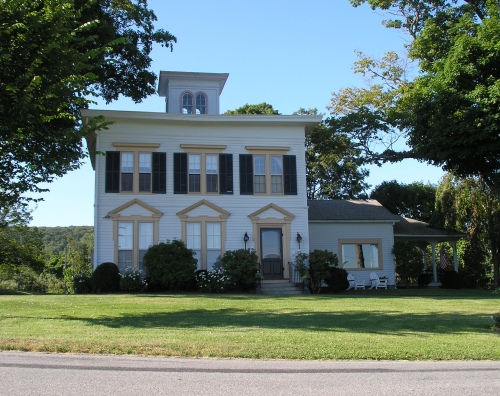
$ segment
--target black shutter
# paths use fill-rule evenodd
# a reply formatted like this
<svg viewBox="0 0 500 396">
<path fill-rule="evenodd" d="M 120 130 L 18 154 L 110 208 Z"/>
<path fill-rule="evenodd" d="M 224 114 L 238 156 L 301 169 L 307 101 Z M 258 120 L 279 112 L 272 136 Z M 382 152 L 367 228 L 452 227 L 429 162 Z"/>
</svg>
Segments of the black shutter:
<svg viewBox="0 0 500 396">
<path fill-rule="evenodd" d="M 219 154 L 219 169 L 220 175 L 219 188 L 220 194 L 233 194 L 233 154 Z"/>
<path fill-rule="evenodd" d="M 239 154 L 240 180 L 240 195 L 253 195 L 253 160 L 251 159 L 254 157 L 250 154 Z"/>
<path fill-rule="evenodd" d="M 174 194 L 188 194 L 188 157 L 187 153 L 174 153 Z"/>
<path fill-rule="evenodd" d="M 120 185 L 120 151 L 106 151 L 106 159 L 105 182 L 105 193 L 119 193 Z"/>
<path fill-rule="evenodd" d="M 284 195 L 297 195 L 297 178 L 296 159 L 296 155 L 283 155 L 284 187 Z"/>
<path fill-rule="evenodd" d="M 162 194 L 166 194 L 166 153 L 162 152 L 153 152 L 152 155 L 152 193 Z"/>
</svg>

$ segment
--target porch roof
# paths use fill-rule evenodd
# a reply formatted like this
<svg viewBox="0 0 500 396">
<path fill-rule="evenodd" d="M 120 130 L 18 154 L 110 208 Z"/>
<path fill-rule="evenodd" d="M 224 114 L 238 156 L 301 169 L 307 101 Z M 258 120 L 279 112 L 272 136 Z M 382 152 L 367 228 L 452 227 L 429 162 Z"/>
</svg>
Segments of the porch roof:
<svg viewBox="0 0 500 396">
<path fill-rule="evenodd" d="M 401 220 L 394 225 L 394 237 L 403 239 L 438 240 L 444 241 L 457 240 L 464 238 L 467 234 L 433 228 L 428 223 L 408 218 L 400 218 Z"/>
</svg>

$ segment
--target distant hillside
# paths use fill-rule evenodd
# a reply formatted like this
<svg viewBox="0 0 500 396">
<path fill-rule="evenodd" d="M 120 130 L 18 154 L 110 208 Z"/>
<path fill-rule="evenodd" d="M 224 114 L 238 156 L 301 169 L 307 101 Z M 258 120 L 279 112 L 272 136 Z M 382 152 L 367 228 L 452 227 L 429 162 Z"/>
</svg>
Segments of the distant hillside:
<svg viewBox="0 0 500 396">
<path fill-rule="evenodd" d="M 76 241 L 80 241 L 93 235 L 93 226 L 71 226 L 67 227 L 35 227 L 40 231 L 43 236 L 44 250 L 48 255 L 57 254 L 65 250 L 69 236 L 72 236 Z"/>
</svg>

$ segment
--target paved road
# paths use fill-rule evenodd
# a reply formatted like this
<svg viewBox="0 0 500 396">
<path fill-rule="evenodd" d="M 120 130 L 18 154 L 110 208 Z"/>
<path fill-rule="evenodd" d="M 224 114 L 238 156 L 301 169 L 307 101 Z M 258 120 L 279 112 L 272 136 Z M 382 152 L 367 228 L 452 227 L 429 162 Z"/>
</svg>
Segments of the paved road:
<svg viewBox="0 0 500 396">
<path fill-rule="evenodd" d="M 500 395 L 500 362 L 404 362 L 340 361 L 275 361 L 155 358 L 106 356 L 21 353 L 0 352 L 0 395 L 122 395 L 235 395 L 239 396 L 296 395 L 372 395 L 437 395 L 441 396 L 478 395 Z"/>
</svg>

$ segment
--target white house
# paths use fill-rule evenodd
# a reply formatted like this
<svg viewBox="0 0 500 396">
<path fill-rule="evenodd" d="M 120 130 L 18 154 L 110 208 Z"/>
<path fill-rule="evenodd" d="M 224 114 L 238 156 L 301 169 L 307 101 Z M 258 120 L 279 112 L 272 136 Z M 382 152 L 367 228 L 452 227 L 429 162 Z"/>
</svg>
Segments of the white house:
<svg viewBox="0 0 500 396">
<path fill-rule="evenodd" d="M 413 224 L 392 214 L 375 201 L 306 201 L 305 134 L 321 122 L 321 116 L 245 115 L 219 115 L 219 99 L 229 74 L 161 71 L 158 92 L 166 101 L 166 113 L 95 110 L 81 110 L 84 124 L 99 116 L 112 123 L 107 128 L 95 131 L 87 140 L 95 175 L 94 266 L 104 262 L 115 262 L 121 270 L 131 265 L 143 270 L 142 258 L 148 247 L 159 242 L 180 239 L 195 251 L 199 269 L 211 269 L 224 251 L 245 248 L 255 249 L 260 259 L 261 272 L 265 280 L 290 279 L 289 262 L 293 262 L 297 252 L 308 252 L 313 249 L 326 249 L 338 254 L 341 266 L 368 283 L 371 271 L 387 277 L 389 286 L 396 283 L 394 259 L 391 252 L 395 238 L 395 226 L 405 223 L 405 230 L 396 231 L 401 239 L 413 238 L 423 245 L 430 243 L 434 251 L 437 242 L 444 240 L 456 241 L 457 236 L 449 238 L 435 229 L 430 240 L 429 229 L 408 229 Z M 453 242 L 455 268 L 457 268 L 456 247 Z M 436 280 L 435 254 L 432 261 Z"/>
<path fill-rule="evenodd" d="M 104 262 L 115 262 L 121 270 L 128 266 L 142 267 L 142 257 L 150 245 L 179 238 L 196 252 L 199 268 L 210 269 L 224 251 L 247 247 L 255 249 L 261 261 L 261 270 L 265 279 L 289 279 L 288 265 L 298 249 L 297 232 L 302 236 L 301 251 L 308 251 L 309 246 L 304 143 L 306 133 L 321 121 L 321 116 L 245 115 L 219 115 L 219 99 L 229 74 L 209 73 L 167 72 L 161 71 L 158 93 L 166 98 L 166 113 L 95 110 L 81 110 L 83 122 L 88 124 L 95 117 L 104 116 L 107 122 L 113 122 L 107 129 L 99 130 L 87 139 L 95 173 L 94 266 Z"/>
</svg>

